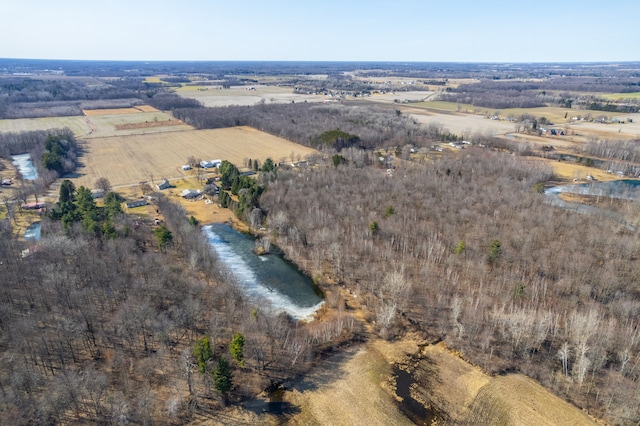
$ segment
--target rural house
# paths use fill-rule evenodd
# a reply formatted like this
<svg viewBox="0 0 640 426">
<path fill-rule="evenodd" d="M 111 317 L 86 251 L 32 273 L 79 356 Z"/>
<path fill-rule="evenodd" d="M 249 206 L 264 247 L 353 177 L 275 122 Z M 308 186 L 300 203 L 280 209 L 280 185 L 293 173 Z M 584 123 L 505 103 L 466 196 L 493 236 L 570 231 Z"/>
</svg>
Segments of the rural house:
<svg viewBox="0 0 640 426">
<path fill-rule="evenodd" d="M 198 191 L 190 189 L 186 189 L 182 191 L 180 195 L 184 198 L 187 199 L 193 199 L 198 197 L 199 195 L 200 197 L 200 191 Z"/>
<path fill-rule="evenodd" d="M 163 179 L 160 183 L 156 185 L 158 189 L 158 190 L 162 190 L 170 188 L 170 184 L 168 180 L 167 179 Z"/>
<path fill-rule="evenodd" d="M 146 199 L 143 198 L 135 200 L 125 202 L 126 208 L 129 209 L 137 207 L 144 206 L 148 204 Z"/>
</svg>

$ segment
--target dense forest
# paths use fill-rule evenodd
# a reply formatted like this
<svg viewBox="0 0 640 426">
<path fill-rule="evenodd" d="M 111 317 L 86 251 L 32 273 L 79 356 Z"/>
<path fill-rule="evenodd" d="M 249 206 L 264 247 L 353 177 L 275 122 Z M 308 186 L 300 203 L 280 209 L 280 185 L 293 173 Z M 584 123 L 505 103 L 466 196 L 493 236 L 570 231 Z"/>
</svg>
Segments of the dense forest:
<svg viewBox="0 0 640 426">
<path fill-rule="evenodd" d="M 640 416 L 640 406 L 636 396 L 640 390 L 640 332 L 637 321 L 640 305 L 637 232 L 610 220 L 567 212 L 547 204 L 535 186 L 552 178 L 550 169 L 514 155 L 480 149 L 460 155 L 448 155 L 427 164 L 400 163 L 392 176 L 370 167 L 358 167 L 352 161 L 302 174 L 281 172 L 261 198 L 261 206 L 268 214 L 267 220 L 276 237 L 275 242 L 297 263 L 313 273 L 321 273 L 346 286 L 363 300 L 381 335 L 393 340 L 408 328 L 417 328 L 432 338 L 441 338 L 472 362 L 495 374 L 520 370 L 561 395 L 615 423 L 635 423 Z M 638 203 L 629 201 L 625 208 L 637 211 Z"/>
<path fill-rule="evenodd" d="M 318 148 L 341 149 L 350 145 L 341 142 L 322 140 L 323 132 L 339 129 L 344 132 L 357 135 L 359 139 L 351 141 L 353 145 L 368 149 L 379 147 L 403 145 L 409 143 L 423 144 L 428 139 L 428 129 L 423 129 L 415 120 L 396 111 L 350 107 L 337 105 L 299 104 L 277 104 L 273 105 L 244 106 L 217 108 L 193 108 L 173 110 L 173 114 L 178 118 L 200 129 L 240 126 L 250 126 L 304 145 Z"/>
<path fill-rule="evenodd" d="M 20 256 L 23 243 L 12 238 L 10 221 L 0 221 L 0 272 L 3 284 L 0 288 L 0 357 L 5 365 L 0 374 L 0 416 L 6 424 L 183 424 L 204 414 L 212 417 L 222 407 L 254 395 L 269 386 L 304 371 L 319 352 L 358 337 L 359 324 L 345 312 L 321 323 L 306 325 L 247 302 L 224 267 L 218 263 L 202 233 L 181 207 L 161 197 L 156 206 L 167 222 L 155 228 L 152 221 L 130 217 L 109 207 L 109 232 L 100 232 L 86 219 L 102 217 L 85 189 L 62 184 L 60 200 L 51 216 L 61 220 L 42 220 L 43 238 L 25 255 Z"/>
</svg>

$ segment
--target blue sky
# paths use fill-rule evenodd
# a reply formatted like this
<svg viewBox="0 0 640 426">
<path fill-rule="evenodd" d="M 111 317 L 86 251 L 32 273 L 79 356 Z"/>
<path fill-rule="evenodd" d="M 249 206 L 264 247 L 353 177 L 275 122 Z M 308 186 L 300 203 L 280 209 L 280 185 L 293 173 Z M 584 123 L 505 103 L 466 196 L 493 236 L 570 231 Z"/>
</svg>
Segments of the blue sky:
<svg viewBox="0 0 640 426">
<path fill-rule="evenodd" d="M 617 2 L 557 0 L 543 0 L 526 2 L 450 0 L 446 1 L 412 0 L 381 1 L 341 0 L 308 1 L 274 0 L 267 1 L 143 0 L 0 0 L 0 58 L 19 58 L 110 60 L 294 60 L 317 61 L 445 61 L 468 62 L 580 62 L 640 61 L 640 1 Z"/>
</svg>

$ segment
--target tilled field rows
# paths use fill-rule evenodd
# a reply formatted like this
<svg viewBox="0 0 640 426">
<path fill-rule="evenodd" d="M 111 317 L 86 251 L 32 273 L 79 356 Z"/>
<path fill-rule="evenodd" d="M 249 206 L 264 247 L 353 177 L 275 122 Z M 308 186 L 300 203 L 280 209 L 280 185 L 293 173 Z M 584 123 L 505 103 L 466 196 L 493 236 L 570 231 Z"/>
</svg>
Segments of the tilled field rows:
<svg viewBox="0 0 640 426">
<path fill-rule="evenodd" d="M 236 127 L 223 129 L 178 131 L 153 134 L 92 138 L 81 142 L 86 152 L 80 160 L 84 164 L 78 171 L 78 177 L 73 179 L 76 186 L 92 187 L 98 177 L 107 177 L 113 186 L 132 185 L 142 181 L 177 178 L 191 176 L 193 172 L 181 170 L 181 165 L 185 164 L 189 156 L 207 160 L 218 159 L 227 160 L 241 167 L 247 158 L 263 161 L 268 157 L 276 161 L 285 158 L 290 159 L 291 153 L 302 158 L 317 151 L 247 127 Z"/>
</svg>

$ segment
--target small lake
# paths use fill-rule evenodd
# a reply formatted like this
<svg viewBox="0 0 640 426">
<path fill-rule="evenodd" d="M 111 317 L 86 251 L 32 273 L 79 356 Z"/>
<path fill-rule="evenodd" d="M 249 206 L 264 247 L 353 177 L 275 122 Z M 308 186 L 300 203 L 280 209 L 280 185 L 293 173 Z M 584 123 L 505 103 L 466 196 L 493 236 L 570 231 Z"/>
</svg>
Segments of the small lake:
<svg viewBox="0 0 640 426">
<path fill-rule="evenodd" d="M 24 234 L 24 240 L 32 240 L 36 241 L 40 240 L 41 236 L 41 223 L 39 222 L 34 222 L 27 227 Z"/>
<path fill-rule="evenodd" d="M 252 237 L 238 232 L 226 224 L 214 223 L 203 227 L 203 231 L 207 237 L 210 244 L 220 260 L 234 277 L 244 294 L 255 304 L 259 305 L 270 304 L 275 310 L 285 312 L 295 319 L 310 319 L 319 308 L 324 303 L 312 281 L 292 264 L 276 254 L 271 254 L 259 256 L 253 252 L 255 241 Z"/>
<path fill-rule="evenodd" d="M 24 180 L 35 180 L 38 178 L 38 174 L 37 169 L 34 164 L 31 157 L 29 153 L 22 154 L 12 155 L 12 164 L 15 165 L 21 174 Z"/>
</svg>

